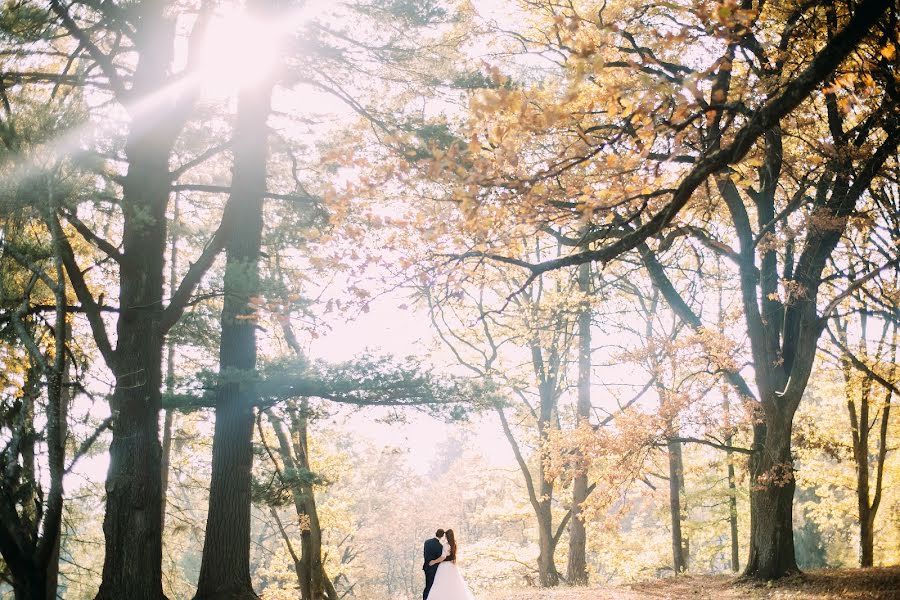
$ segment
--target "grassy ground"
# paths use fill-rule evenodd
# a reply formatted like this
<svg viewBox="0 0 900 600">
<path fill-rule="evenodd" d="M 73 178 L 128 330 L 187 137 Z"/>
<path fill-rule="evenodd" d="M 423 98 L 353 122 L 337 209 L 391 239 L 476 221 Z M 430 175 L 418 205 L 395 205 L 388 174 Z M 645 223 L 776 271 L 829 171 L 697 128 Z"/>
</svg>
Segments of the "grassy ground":
<svg viewBox="0 0 900 600">
<path fill-rule="evenodd" d="M 745 600 L 900 600 L 900 566 L 885 568 L 818 570 L 767 585 L 741 583 L 728 576 L 685 576 L 655 580 L 628 585 L 582 589 L 530 590 L 499 592 L 482 600 Z"/>
</svg>

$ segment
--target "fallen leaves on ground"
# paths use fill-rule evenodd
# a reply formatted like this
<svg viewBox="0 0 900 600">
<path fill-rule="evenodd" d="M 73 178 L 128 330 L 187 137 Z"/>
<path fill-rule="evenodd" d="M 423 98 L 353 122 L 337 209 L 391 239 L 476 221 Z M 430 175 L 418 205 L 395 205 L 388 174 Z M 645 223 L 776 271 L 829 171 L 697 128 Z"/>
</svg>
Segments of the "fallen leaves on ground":
<svg viewBox="0 0 900 600">
<path fill-rule="evenodd" d="M 551 590 L 526 590 L 498 592 L 483 600 L 830 600 L 900 600 L 900 566 L 863 569 L 832 569 L 812 571 L 771 583 L 749 583 L 730 576 L 698 576 L 688 575 L 647 581 L 628 585 L 582 588 L 562 588 Z"/>
</svg>

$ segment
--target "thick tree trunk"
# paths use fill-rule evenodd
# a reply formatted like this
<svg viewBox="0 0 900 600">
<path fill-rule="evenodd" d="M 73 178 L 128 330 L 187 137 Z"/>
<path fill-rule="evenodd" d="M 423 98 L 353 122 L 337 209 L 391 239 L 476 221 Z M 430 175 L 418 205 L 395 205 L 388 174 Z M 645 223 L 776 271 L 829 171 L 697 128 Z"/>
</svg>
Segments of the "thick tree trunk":
<svg viewBox="0 0 900 600">
<path fill-rule="evenodd" d="M 165 208 L 168 195 L 168 146 L 162 148 L 152 140 L 130 140 L 128 154 L 132 161 L 126 179 L 124 251 L 121 261 L 120 287 L 122 308 L 118 323 L 117 363 L 116 367 L 117 383 L 111 403 L 115 421 L 110 449 L 110 465 L 106 481 L 107 505 L 104 522 L 106 550 L 102 581 L 97 600 L 157 600 L 163 597 L 161 582 L 162 531 L 161 514 L 160 447 L 158 436 L 158 416 L 161 405 L 161 378 L 162 336 L 158 327 L 162 294 L 165 234 Z"/>
<path fill-rule="evenodd" d="M 112 401 L 115 422 L 110 450 L 110 465 L 106 482 L 107 504 L 104 522 L 106 549 L 102 583 L 97 596 L 98 600 L 158 600 L 164 597 L 161 582 L 162 543 L 160 457 L 160 445 L 158 437 L 158 416 L 161 400 L 161 341 L 152 310 L 138 308 L 124 309 L 120 319 L 118 352 L 120 357 L 117 385 Z M 154 286 L 155 275 L 161 272 L 161 260 L 157 271 L 153 252 L 146 252 L 146 265 L 133 267 L 144 269 L 146 276 L 144 282 L 122 281 L 123 306 L 139 307 L 161 302 L 161 294 L 150 294 Z M 150 303 L 139 299 L 156 296 Z M 130 258 L 136 256 L 132 247 Z"/>
<path fill-rule="evenodd" d="M 861 507 L 859 516 L 860 524 L 860 567 L 872 567 L 874 563 L 874 520 L 875 514 L 867 506 L 864 510 Z"/>
<path fill-rule="evenodd" d="M 221 319 L 220 378 L 217 395 L 209 510 L 196 600 L 209 599 L 256 599 L 250 579 L 251 484 L 252 480 L 254 407 L 256 396 L 254 381 L 256 364 L 256 309 L 251 300 L 259 294 L 258 264 L 263 224 L 262 209 L 266 183 L 267 137 L 267 120 L 270 108 L 271 83 L 240 93 L 235 134 L 234 164 L 231 195 L 226 209 L 232 228 L 226 247 L 225 300 Z"/>
<path fill-rule="evenodd" d="M 751 516 L 750 533 L 750 553 L 744 576 L 749 578 L 771 580 L 799 572 L 794 553 L 792 521 L 793 498 L 795 487 L 791 449 L 791 439 L 792 419 L 790 415 L 778 414 L 766 417 L 767 424 L 757 424 L 754 428 L 754 441 L 750 463 L 751 484 L 750 493 Z"/>
<path fill-rule="evenodd" d="M 539 529 L 539 555 L 538 562 L 540 587 L 554 587 L 559 585 L 559 575 L 554 560 L 556 545 L 552 528 L 552 515 L 551 504 L 549 500 L 540 501 L 540 508 L 537 514 Z"/>
<path fill-rule="evenodd" d="M 13 580 L 13 592 L 15 600 L 55 600 L 56 596 L 55 588 L 51 593 L 47 585 L 47 572 L 37 567 L 33 566 L 25 572 L 14 573 Z"/>
<path fill-rule="evenodd" d="M 555 563 L 555 555 L 557 540 L 554 534 L 553 525 L 552 502 L 554 491 L 554 482 L 547 476 L 543 459 L 538 463 L 539 491 L 535 506 L 539 532 L 539 576 L 541 587 L 556 587 L 560 581 L 559 575 Z M 558 422 L 554 422 L 556 411 L 555 377 L 544 378 L 540 386 L 541 405 L 539 423 L 541 448 L 548 442 L 549 428 L 555 426 L 558 430 Z M 543 370 L 537 369 L 538 373 Z"/>
<path fill-rule="evenodd" d="M 681 573 L 687 570 L 687 554 L 682 530 L 683 510 L 681 499 L 684 488 L 682 450 L 680 442 L 671 440 L 667 443 L 669 470 L 669 499 L 671 534 L 673 557 L 673 568 L 675 573 Z"/>
<path fill-rule="evenodd" d="M 48 562 L 44 585 L 46 592 L 46 597 L 50 600 L 56 600 L 58 593 L 59 565 L 59 561 L 61 542 L 61 534 L 56 536 Z"/>
<path fill-rule="evenodd" d="M 586 526 L 581 514 L 581 508 L 588 495 L 588 464 L 582 464 L 586 459 L 580 455 L 573 483 L 572 514 L 569 526 L 569 549 L 567 571 L 568 582 L 572 585 L 588 585 L 588 578 L 586 556 Z M 589 423 L 591 407 L 591 315 L 590 304 L 587 300 L 587 296 L 590 292 L 590 263 L 579 266 L 579 290 L 585 297 L 578 316 L 579 353 L 578 358 L 578 390 L 577 413 L 578 425 Z"/>
<path fill-rule="evenodd" d="M 169 155 L 180 125 L 172 118 L 171 107 L 159 105 L 144 114 L 134 115 L 125 150 L 129 166 L 123 185 L 123 247 L 119 276 L 120 302 L 114 370 L 117 383 L 110 403 L 114 419 L 106 488 L 107 500 L 104 520 L 105 552 L 102 583 L 97 595 L 97 600 L 159 600 L 164 597 L 161 580 L 162 542 L 162 500 L 160 470 L 159 413 L 161 406 L 161 369 L 163 338 L 160 323 L 162 311 L 166 234 L 166 211 L 170 190 Z M 165 20 L 162 4 L 145 1 L 134 7 L 139 28 L 136 41 L 139 58 L 131 92 L 137 99 L 157 93 L 167 82 L 174 28 Z"/>
<path fill-rule="evenodd" d="M 587 497 L 588 483 L 586 474 L 578 473 L 573 482 L 573 498 L 572 515 L 569 528 L 569 552 L 567 570 L 568 581 L 573 585 L 588 585 L 588 578 L 586 556 L 586 529 L 584 521 L 581 516 L 581 505 Z"/>
<path fill-rule="evenodd" d="M 209 510 L 201 569 L 196 599 L 231 599 L 258 598 L 253 591 L 249 573 L 250 553 L 250 498 L 252 459 L 253 408 L 243 390 L 250 384 L 230 383 L 224 385 L 217 404 L 213 458 L 213 478 L 210 489 Z"/>
</svg>

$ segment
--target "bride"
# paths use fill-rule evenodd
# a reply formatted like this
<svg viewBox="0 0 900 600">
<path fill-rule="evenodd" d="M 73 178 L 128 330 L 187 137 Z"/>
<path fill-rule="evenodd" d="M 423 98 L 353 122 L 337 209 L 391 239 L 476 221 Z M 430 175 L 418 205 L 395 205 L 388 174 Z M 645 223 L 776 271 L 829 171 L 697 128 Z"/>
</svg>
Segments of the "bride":
<svg viewBox="0 0 900 600">
<path fill-rule="evenodd" d="M 452 528 L 445 531 L 446 541 L 442 557 L 431 561 L 430 565 L 439 564 L 433 585 L 426 600 L 475 600 L 455 563 L 457 556 L 457 546 Z"/>
</svg>

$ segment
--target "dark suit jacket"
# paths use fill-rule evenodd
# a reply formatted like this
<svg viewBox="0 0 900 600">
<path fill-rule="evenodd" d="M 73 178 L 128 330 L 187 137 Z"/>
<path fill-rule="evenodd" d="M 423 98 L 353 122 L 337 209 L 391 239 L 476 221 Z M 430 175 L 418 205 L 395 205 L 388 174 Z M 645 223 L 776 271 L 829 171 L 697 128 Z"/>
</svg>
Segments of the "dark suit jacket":
<svg viewBox="0 0 900 600">
<path fill-rule="evenodd" d="M 438 564 L 429 567 L 429 562 L 438 558 L 443 554 L 443 547 L 440 541 L 436 538 L 431 538 L 424 543 L 424 549 L 423 553 L 424 557 L 423 568 L 426 572 L 430 570 L 437 571 Z"/>
</svg>

